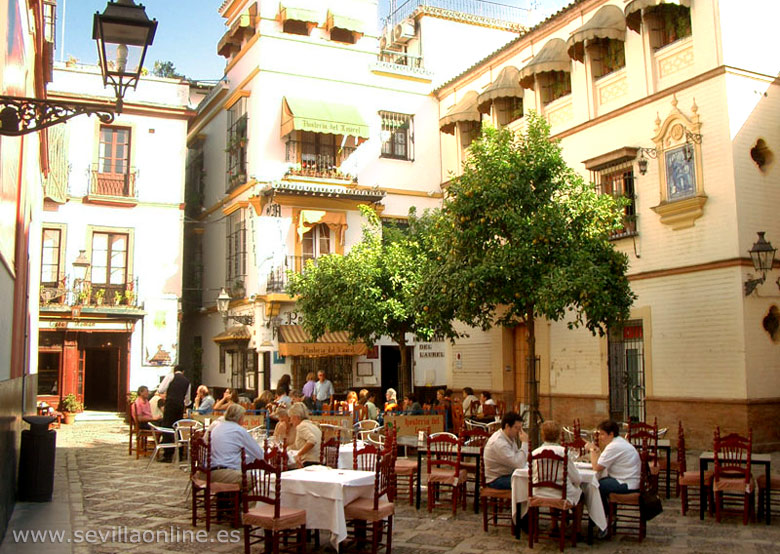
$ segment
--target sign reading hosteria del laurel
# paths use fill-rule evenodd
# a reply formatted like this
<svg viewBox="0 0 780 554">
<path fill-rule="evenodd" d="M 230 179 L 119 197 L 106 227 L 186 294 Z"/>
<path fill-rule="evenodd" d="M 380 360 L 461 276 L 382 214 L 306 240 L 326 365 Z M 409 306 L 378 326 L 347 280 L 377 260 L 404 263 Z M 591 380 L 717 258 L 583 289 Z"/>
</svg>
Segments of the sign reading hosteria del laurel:
<svg viewBox="0 0 780 554">
<path fill-rule="evenodd" d="M 300 346 L 301 351 L 300 355 L 319 356 L 356 355 L 361 355 L 366 348 L 361 344 L 357 344 L 353 345 L 347 344 L 309 343 L 302 343 Z M 354 348 L 354 352 L 350 351 Z"/>
<path fill-rule="evenodd" d="M 355 136 L 359 136 L 362 131 L 361 126 L 344 123 L 304 118 L 296 118 L 296 128 L 307 131 L 328 133 Z"/>
</svg>

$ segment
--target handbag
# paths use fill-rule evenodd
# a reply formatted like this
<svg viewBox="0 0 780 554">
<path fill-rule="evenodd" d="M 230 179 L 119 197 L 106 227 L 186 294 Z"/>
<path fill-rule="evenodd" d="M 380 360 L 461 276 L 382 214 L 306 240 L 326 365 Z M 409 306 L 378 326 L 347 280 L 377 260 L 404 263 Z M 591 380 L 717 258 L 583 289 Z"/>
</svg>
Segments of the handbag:
<svg viewBox="0 0 780 554">
<path fill-rule="evenodd" d="M 661 501 L 657 494 L 649 491 L 640 492 L 639 506 L 641 517 L 646 521 L 650 521 L 658 515 L 663 512 L 663 509 Z"/>
</svg>

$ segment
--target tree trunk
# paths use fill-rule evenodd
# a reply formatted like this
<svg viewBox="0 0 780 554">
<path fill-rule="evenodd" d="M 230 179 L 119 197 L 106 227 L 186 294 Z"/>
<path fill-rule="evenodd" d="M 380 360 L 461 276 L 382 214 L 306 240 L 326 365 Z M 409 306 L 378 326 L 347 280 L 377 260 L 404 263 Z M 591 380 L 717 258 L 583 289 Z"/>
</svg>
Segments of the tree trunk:
<svg viewBox="0 0 780 554">
<path fill-rule="evenodd" d="M 537 423 L 537 414 L 539 414 L 539 398 L 538 383 L 536 373 L 535 329 L 534 310 L 534 304 L 528 304 L 525 308 L 525 315 L 527 336 L 528 354 L 527 365 L 529 392 L 529 431 L 528 431 L 531 448 L 540 444 L 539 437 L 539 431 Z"/>
<path fill-rule="evenodd" d="M 405 332 L 402 332 L 396 340 L 400 350 L 400 361 L 398 371 L 398 377 L 399 389 L 397 392 L 400 407 L 404 394 L 411 393 L 411 388 L 409 383 L 407 383 L 406 374 L 406 370 L 408 362 L 408 357 L 405 338 Z"/>
</svg>

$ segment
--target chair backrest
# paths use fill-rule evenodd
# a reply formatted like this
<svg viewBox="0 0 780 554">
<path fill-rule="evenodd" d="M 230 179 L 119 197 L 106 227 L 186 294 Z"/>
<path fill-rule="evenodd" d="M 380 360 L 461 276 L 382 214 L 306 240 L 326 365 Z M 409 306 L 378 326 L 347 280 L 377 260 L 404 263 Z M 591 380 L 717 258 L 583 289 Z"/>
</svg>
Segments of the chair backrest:
<svg viewBox="0 0 780 554">
<path fill-rule="evenodd" d="M 130 418 L 131 430 L 133 427 L 138 428 L 137 406 L 135 402 L 130 403 Z"/>
<path fill-rule="evenodd" d="M 282 471 L 288 471 L 289 459 L 287 453 L 288 444 L 286 439 L 282 439 L 281 444 L 269 444 L 267 440 L 265 441 L 263 446 L 264 456 L 265 460 L 274 465 L 280 465 Z"/>
<path fill-rule="evenodd" d="M 356 426 L 358 431 L 357 433 L 359 440 L 365 440 L 369 432 L 380 427 L 379 423 L 376 420 L 364 419 L 357 422 Z"/>
<path fill-rule="evenodd" d="M 473 400 L 470 404 L 469 414 L 472 416 L 476 416 L 478 413 L 481 404 L 479 400 Z"/>
<path fill-rule="evenodd" d="M 578 434 L 574 434 L 572 440 L 563 442 L 561 444 L 571 451 L 576 452 L 577 457 L 583 457 L 586 451 L 586 441 Z"/>
<path fill-rule="evenodd" d="M 340 440 L 338 435 L 327 440 L 321 440 L 320 463 L 334 469 L 338 468 Z"/>
<path fill-rule="evenodd" d="M 648 455 L 648 462 L 653 465 L 659 464 L 658 451 L 658 435 L 657 418 L 655 418 L 652 425 L 644 422 L 630 422 L 628 425 L 627 440 L 639 450 L 640 448 L 645 449 Z"/>
<path fill-rule="evenodd" d="M 191 452 L 190 457 L 191 471 L 190 475 L 192 479 L 196 478 L 199 472 L 205 474 L 208 488 L 211 477 L 210 473 L 211 467 L 211 448 L 210 443 L 205 440 L 205 436 L 203 432 L 197 431 L 191 436 L 190 443 Z"/>
<path fill-rule="evenodd" d="M 163 443 L 162 439 L 164 435 L 169 434 L 175 438 L 176 434 L 174 430 L 170 428 L 163 428 L 151 423 L 149 423 L 150 430 L 152 431 L 152 437 L 155 444 L 156 445 Z"/>
<path fill-rule="evenodd" d="M 563 456 L 557 455 L 553 449 L 546 449 L 541 451 L 537 454 L 529 453 L 528 460 L 528 497 L 532 498 L 534 488 L 545 488 L 549 489 L 560 490 L 562 500 L 566 499 L 568 472 L 568 450 L 565 446 Z"/>
<path fill-rule="evenodd" d="M 465 429 L 468 430 L 477 430 L 475 429 L 481 430 L 488 433 L 488 425 L 483 423 L 477 422 L 470 420 L 465 420 Z"/>
<path fill-rule="evenodd" d="M 459 474 L 461 459 L 461 442 L 456 435 L 449 433 L 434 433 L 427 436 L 427 467 L 429 475 L 432 469 L 444 466 L 454 468 L 455 472 Z"/>
<path fill-rule="evenodd" d="M 370 443 L 364 443 L 359 451 L 358 448 L 357 440 L 353 440 L 353 470 L 374 471 L 376 470 L 376 466 L 380 452 L 380 447 Z"/>
<path fill-rule="evenodd" d="M 681 421 L 678 421 L 678 432 L 677 451 L 677 455 L 678 469 L 679 475 L 683 475 L 687 470 L 686 450 L 683 425 Z"/>
<path fill-rule="evenodd" d="M 469 429 L 463 430 L 460 434 L 460 438 L 462 442 L 462 446 L 471 446 L 483 448 L 492 434 L 483 429 L 479 428 L 475 428 L 473 429 Z"/>
<path fill-rule="evenodd" d="M 378 510 L 378 504 L 380 499 L 386 495 L 390 498 L 395 498 L 395 492 L 389 493 L 394 485 L 394 480 L 392 476 L 394 472 L 395 459 L 393 454 L 390 450 L 386 450 L 378 454 L 376 466 L 376 472 L 374 488 L 373 505 L 373 510 Z"/>
<path fill-rule="evenodd" d="M 464 426 L 465 420 L 465 416 L 462 404 L 458 402 L 454 402 L 452 405 L 452 428 L 455 433 L 460 433 Z"/>
<path fill-rule="evenodd" d="M 274 506 L 274 519 L 278 519 L 280 515 L 281 475 L 281 464 L 272 462 L 266 459 L 257 460 L 247 463 L 245 453 L 242 448 L 242 502 L 243 512 L 247 513 L 252 505 L 257 502 L 262 502 Z M 272 459 L 277 458 L 273 455 Z"/>
<path fill-rule="evenodd" d="M 499 400 L 496 404 L 496 410 L 495 415 L 499 417 L 503 417 L 506 408 L 506 404 L 504 400 Z"/>
<path fill-rule="evenodd" d="M 733 433 L 724 436 L 720 436 L 720 429 L 716 428 L 713 448 L 714 452 L 714 478 L 717 480 L 721 478 L 744 478 L 747 484 L 750 480 L 751 475 L 752 441 L 752 427 L 746 437 Z"/>
<path fill-rule="evenodd" d="M 482 416 L 485 417 L 493 417 L 496 415 L 497 409 L 496 405 L 490 404 L 483 404 L 482 407 Z"/>
</svg>

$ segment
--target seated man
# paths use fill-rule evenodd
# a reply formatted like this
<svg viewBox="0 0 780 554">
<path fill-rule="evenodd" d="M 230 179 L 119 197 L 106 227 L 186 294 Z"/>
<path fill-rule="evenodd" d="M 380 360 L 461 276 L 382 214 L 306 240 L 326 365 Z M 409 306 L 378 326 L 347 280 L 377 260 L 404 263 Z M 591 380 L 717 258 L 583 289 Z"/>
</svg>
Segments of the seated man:
<svg viewBox="0 0 780 554">
<path fill-rule="evenodd" d="M 515 412 L 507 412 L 501 420 L 501 430 L 495 432 L 485 444 L 483 461 L 485 470 L 486 485 L 491 488 L 507 490 L 511 490 L 511 476 L 515 469 L 526 467 L 528 448 L 528 436 L 522 429 L 522 418 Z M 518 438 L 522 443 L 518 446 Z"/>
<path fill-rule="evenodd" d="M 603 477 L 599 481 L 599 489 L 605 513 L 609 513 L 609 493 L 623 493 L 638 492 L 640 484 L 641 470 L 641 459 L 636 448 L 620 436 L 618 423 L 610 420 L 605 420 L 598 425 L 598 447 L 590 442 L 585 445 L 590 454 L 593 471 L 602 472 Z"/>
<path fill-rule="evenodd" d="M 550 450 L 559 456 L 563 456 L 565 449 L 560 443 L 561 431 L 561 426 L 554 421 L 550 420 L 543 423 L 541 427 L 541 436 L 544 443 L 531 453 L 535 456 L 546 450 Z M 573 505 L 577 504 L 581 496 L 582 492 L 580 486 L 581 480 L 581 476 L 574 462 L 576 454 L 570 451 L 568 456 L 567 469 L 568 473 L 566 487 L 566 493 L 567 499 Z M 534 495 L 549 498 L 560 498 L 561 493 L 557 490 L 550 488 L 534 488 Z M 538 482 L 538 472 L 534 463 L 534 483 Z M 562 478 L 563 473 L 561 469 L 560 476 Z"/>
<path fill-rule="evenodd" d="M 241 424 L 245 412 L 244 408 L 237 403 L 232 403 L 227 408 L 222 422 L 210 429 L 212 481 L 227 483 L 242 483 L 241 456 L 241 450 L 244 449 L 247 463 L 259 459 L 263 459 L 263 451 L 255 440 Z"/>
<path fill-rule="evenodd" d="M 166 397 L 165 393 L 160 393 L 155 391 L 152 398 L 149 402 L 152 413 L 153 419 L 158 420 L 162 420 L 164 414 L 165 398 Z"/>
<path fill-rule="evenodd" d="M 211 414 L 214 408 L 215 400 L 209 393 L 209 390 L 204 384 L 198 387 L 193 407 L 193 412 L 203 415 Z"/>
<path fill-rule="evenodd" d="M 322 432 L 317 424 L 308 419 L 308 411 L 304 404 L 300 403 L 296 403 L 288 410 L 291 425 L 295 427 L 296 434 L 295 441 L 290 450 L 296 451 L 295 457 L 295 461 L 298 467 L 302 467 L 312 465 L 318 465 L 320 462 L 320 447 L 322 439 Z"/>
<path fill-rule="evenodd" d="M 137 423 L 139 429 L 150 430 L 149 423 L 159 424 L 161 418 L 155 419 L 153 415 L 149 400 L 149 389 L 145 386 L 139 386 L 137 393 L 137 397 L 135 401 Z"/>
</svg>

